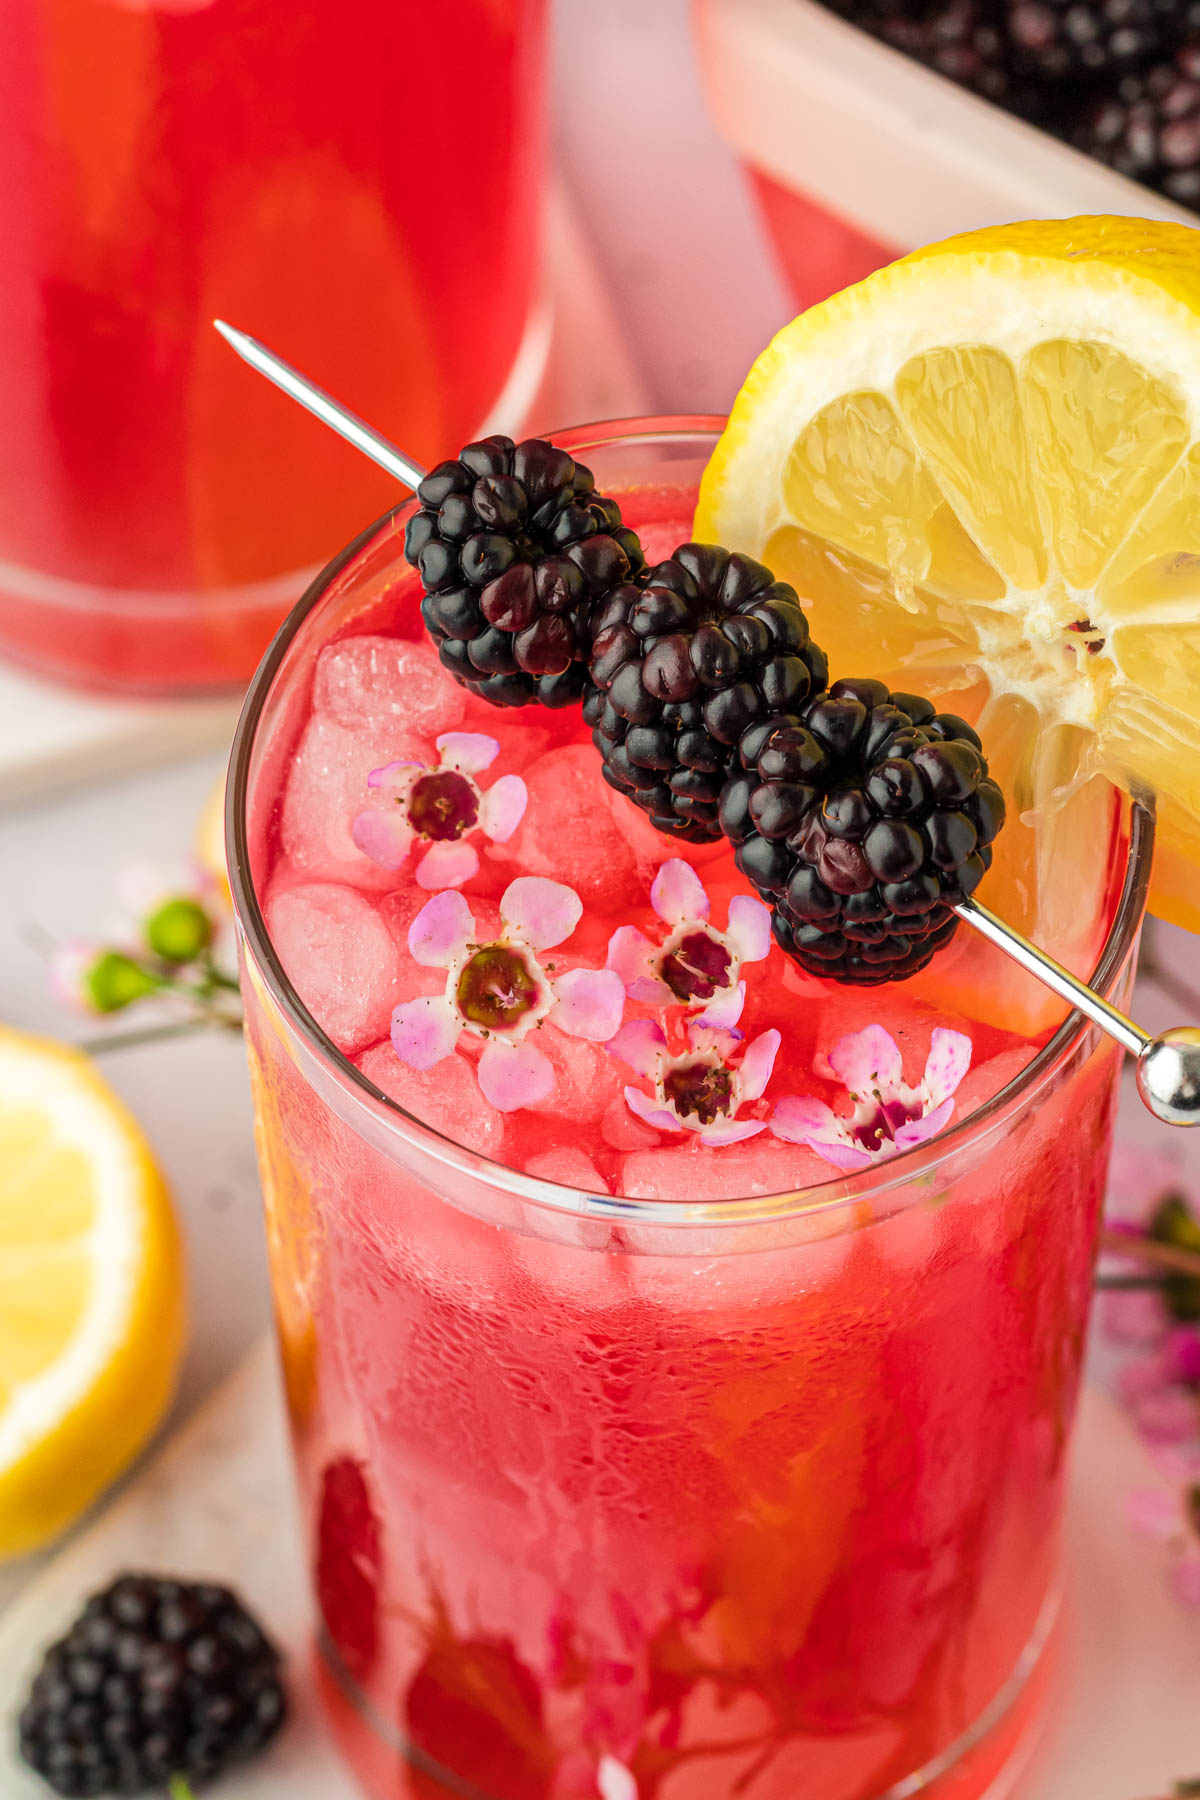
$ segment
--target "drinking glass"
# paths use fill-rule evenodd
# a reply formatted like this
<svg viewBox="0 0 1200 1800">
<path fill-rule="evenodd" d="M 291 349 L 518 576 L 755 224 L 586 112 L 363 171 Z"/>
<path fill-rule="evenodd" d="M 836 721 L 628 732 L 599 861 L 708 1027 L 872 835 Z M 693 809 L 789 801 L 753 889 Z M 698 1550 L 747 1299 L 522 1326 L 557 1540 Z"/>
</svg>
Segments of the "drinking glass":
<svg viewBox="0 0 1200 1800">
<path fill-rule="evenodd" d="M 291 985 L 263 921 L 279 790 L 321 645 L 386 607 L 417 607 L 419 587 L 402 561 L 403 507 L 363 533 L 315 582 L 276 638 L 251 688 L 234 747 L 227 827 L 278 1327 L 315 1600 L 319 1676 L 334 1731 L 367 1790 L 381 1800 L 734 1800 L 909 1800 L 918 1795 L 974 1800 L 1006 1765 L 1037 1706 L 1058 1599 L 1058 1531 L 1114 1109 L 1118 1054 L 1076 1015 L 1067 1019 L 993 1098 L 925 1144 L 867 1170 L 774 1196 L 659 1202 L 588 1193 L 527 1176 L 464 1149 L 389 1099 L 337 1051 Z M 667 418 L 560 433 L 658 555 L 686 532 L 695 488 L 720 421 Z M 1128 990 L 1150 867 L 1152 819 L 1136 805 L 1121 814 L 1117 857 L 1098 882 L 1094 984 L 1119 1002 Z"/>
<path fill-rule="evenodd" d="M 546 0 L 6 0 L 0 77 L 0 652 L 38 671 L 99 689 L 152 692 L 243 686 L 293 597 L 360 522 L 393 502 L 395 486 L 243 367 L 211 328 L 216 314 L 261 337 L 422 460 L 520 413 L 532 402 L 549 334 L 539 273 Z"/>
</svg>

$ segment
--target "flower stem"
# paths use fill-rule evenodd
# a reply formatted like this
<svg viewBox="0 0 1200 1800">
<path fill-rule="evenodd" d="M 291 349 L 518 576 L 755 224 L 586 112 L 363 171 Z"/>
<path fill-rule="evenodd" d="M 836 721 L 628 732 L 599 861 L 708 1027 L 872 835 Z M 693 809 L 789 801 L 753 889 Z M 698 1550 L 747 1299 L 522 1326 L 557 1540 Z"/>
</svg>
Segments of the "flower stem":
<svg viewBox="0 0 1200 1800">
<path fill-rule="evenodd" d="M 188 1780 L 184 1776 L 177 1774 L 171 1777 L 168 1791 L 170 1800 L 194 1800 L 193 1790 Z"/>
<path fill-rule="evenodd" d="M 1102 1251 L 1150 1264 L 1156 1267 L 1200 1278 L 1200 1252 L 1144 1235 L 1128 1233 L 1106 1226 L 1100 1233 L 1100 1246 Z"/>
</svg>

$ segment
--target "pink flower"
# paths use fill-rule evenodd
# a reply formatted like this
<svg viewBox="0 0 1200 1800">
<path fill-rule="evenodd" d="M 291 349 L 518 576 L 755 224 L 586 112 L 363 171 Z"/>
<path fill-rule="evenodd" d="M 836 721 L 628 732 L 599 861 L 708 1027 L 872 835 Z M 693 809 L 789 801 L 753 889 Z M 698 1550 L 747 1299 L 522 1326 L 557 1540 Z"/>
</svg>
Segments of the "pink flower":
<svg viewBox="0 0 1200 1800">
<path fill-rule="evenodd" d="M 436 738 L 440 762 L 431 768 L 420 762 L 395 761 L 370 772 L 367 785 L 387 802 L 383 808 L 358 813 L 350 831 L 357 848 L 387 870 L 400 868 L 417 842 L 429 844 L 416 869 L 417 884 L 428 889 L 459 888 L 478 872 L 479 860 L 475 848 L 464 839 L 475 830 L 494 843 L 507 842 L 522 821 L 527 803 L 526 785 L 518 775 L 505 775 L 484 791 L 474 777 L 490 766 L 501 750 L 497 740 L 482 733 L 446 733 Z"/>
<path fill-rule="evenodd" d="M 708 1025 L 692 1017 L 684 1032 L 687 1048 L 677 1055 L 670 1054 L 666 1033 L 656 1021 L 641 1019 L 628 1021 L 608 1044 L 608 1052 L 625 1062 L 653 1086 L 653 1099 L 631 1084 L 623 1089 L 628 1107 L 640 1119 L 658 1130 L 695 1132 L 703 1144 L 714 1147 L 734 1143 L 762 1132 L 765 1120 L 737 1118 L 738 1111 L 760 1099 L 769 1081 L 781 1041 L 779 1031 L 767 1030 L 742 1048 L 741 1034 L 733 1029 Z"/>
<path fill-rule="evenodd" d="M 818 1074 L 842 1083 L 854 1104 L 852 1112 L 841 1117 L 817 1097 L 785 1096 L 778 1103 L 771 1121 L 772 1133 L 785 1142 L 804 1144 L 838 1168 L 855 1171 L 932 1138 L 947 1124 L 954 1110 L 953 1096 L 971 1064 L 972 1041 L 963 1034 L 935 1027 L 923 1077 L 916 1088 L 904 1083 L 901 1050 L 882 1025 L 872 1024 L 839 1040 L 826 1058 L 819 1054 L 813 1066 Z"/>
<path fill-rule="evenodd" d="M 1200 1608 L 1200 1487 L 1193 1483 L 1170 1491 L 1159 1488 L 1139 1489 L 1129 1495 L 1126 1508 L 1130 1523 L 1138 1530 L 1165 1543 L 1170 1553 L 1170 1584 L 1179 1602 L 1191 1608 Z"/>
<path fill-rule="evenodd" d="M 491 942 L 477 942 L 474 916 L 462 895 L 452 890 L 438 894 L 421 909 L 408 930 L 408 944 L 413 957 L 424 966 L 447 969 L 445 994 L 399 1004 L 391 1017 L 391 1040 L 397 1056 L 412 1068 L 427 1070 L 454 1053 L 463 1031 L 487 1040 L 476 1071 L 483 1097 L 498 1111 L 509 1112 L 545 1099 L 554 1085 L 553 1065 L 541 1050 L 523 1040 L 545 1021 L 572 1035 L 605 1044 L 620 1028 L 625 992 L 617 976 L 608 970 L 572 969 L 550 980 L 537 955 L 570 937 L 583 913 L 582 903 L 572 888 L 546 879 L 522 876 L 509 884 L 500 901 L 501 933 Z"/>
<path fill-rule="evenodd" d="M 764 960 L 771 945 L 770 910 L 753 897 L 733 896 L 724 932 L 709 924 L 710 902 L 698 875 L 685 860 L 672 858 L 660 866 L 651 888 L 651 905 L 668 930 L 657 944 L 635 927 L 623 925 L 611 936 L 606 965 L 619 974 L 631 999 L 657 1004 L 682 1004 L 690 1008 L 703 1008 L 702 1019 L 715 1026 L 733 1026 L 740 1016 L 746 991 L 739 972 L 744 964 Z"/>
</svg>

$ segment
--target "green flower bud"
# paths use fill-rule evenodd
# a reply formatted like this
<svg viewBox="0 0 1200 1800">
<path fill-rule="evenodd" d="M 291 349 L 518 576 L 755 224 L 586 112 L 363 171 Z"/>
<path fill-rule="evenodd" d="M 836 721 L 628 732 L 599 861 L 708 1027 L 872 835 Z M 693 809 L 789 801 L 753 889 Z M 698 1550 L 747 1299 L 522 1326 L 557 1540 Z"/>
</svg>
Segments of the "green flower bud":
<svg viewBox="0 0 1200 1800">
<path fill-rule="evenodd" d="M 164 901 L 144 922 L 143 929 L 145 940 L 152 951 L 164 961 L 174 965 L 191 963 L 212 944 L 215 930 L 213 920 L 202 904 L 191 896 L 177 896 Z"/>
<path fill-rule="evenodd" d="M 108 950 L 100 952 L 93 963 L 81 973 L 81 986 L 89 1004 L 96 1012 L 106 1014 L 115 1012 L 158 991 L 161 983 L 140 964 L 120 951 Z"/>
<path fill-rule="evenodd" d="M 1157 1241 L 1200 1253 L 1200 1224 L 1181 1195 L 1169 1194 L 1161 1201 L 1150 1223 L 1149 1235 Z M 1169 1270 L 1163 1277 L 1162 1292 L 1168 1309 L 1175 1320 L 1181 1323 L 1194 1323 L 1200 1320 L 1200 1278 Z"/>
</svg>

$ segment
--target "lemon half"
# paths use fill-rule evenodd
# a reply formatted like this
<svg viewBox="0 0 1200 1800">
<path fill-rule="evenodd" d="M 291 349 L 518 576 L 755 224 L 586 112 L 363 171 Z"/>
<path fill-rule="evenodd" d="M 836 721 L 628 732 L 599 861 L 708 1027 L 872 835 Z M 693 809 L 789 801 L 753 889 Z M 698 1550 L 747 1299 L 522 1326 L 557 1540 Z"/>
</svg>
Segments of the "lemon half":
<svg viewBox="0 0 1200 1800">
<path fill-rule="evenodd" d="M 62 1046 L 0 1027 L 0 1558 L 33 1549 L 63 1530 L 134 1457 L 160 1420 L 172 1396 L 184 1339 L 184 1282 L 179 1238 L 167 1191 L 140 1130 L 85 1057 Z"/>
<path fill-rule="evenodd" d="M 1156 795 L 1160 818 L 1153 909 L 1193 929 L 1200 927 L 1200 232 L 1179 225 L 1122 218 L 1083 218 L 988 228 L 919 251 L 809 311 L 779 333 L 751 370 L 702 483 L 694 535 L 756 556 L 797 587 L 835 675 L 871 675 L 928 693 L 974 718 L 1010 804 L 1010 820 L 985 890 L 1016 924 L 1061 941 L 1066 913 L 1087 910 L 1080 872 L 1107 845 L 1112 784 Z M 1062 813 L 1054 831 L 1035 833 L 1028 825 L 1050 807 Z"/>
</svg>

